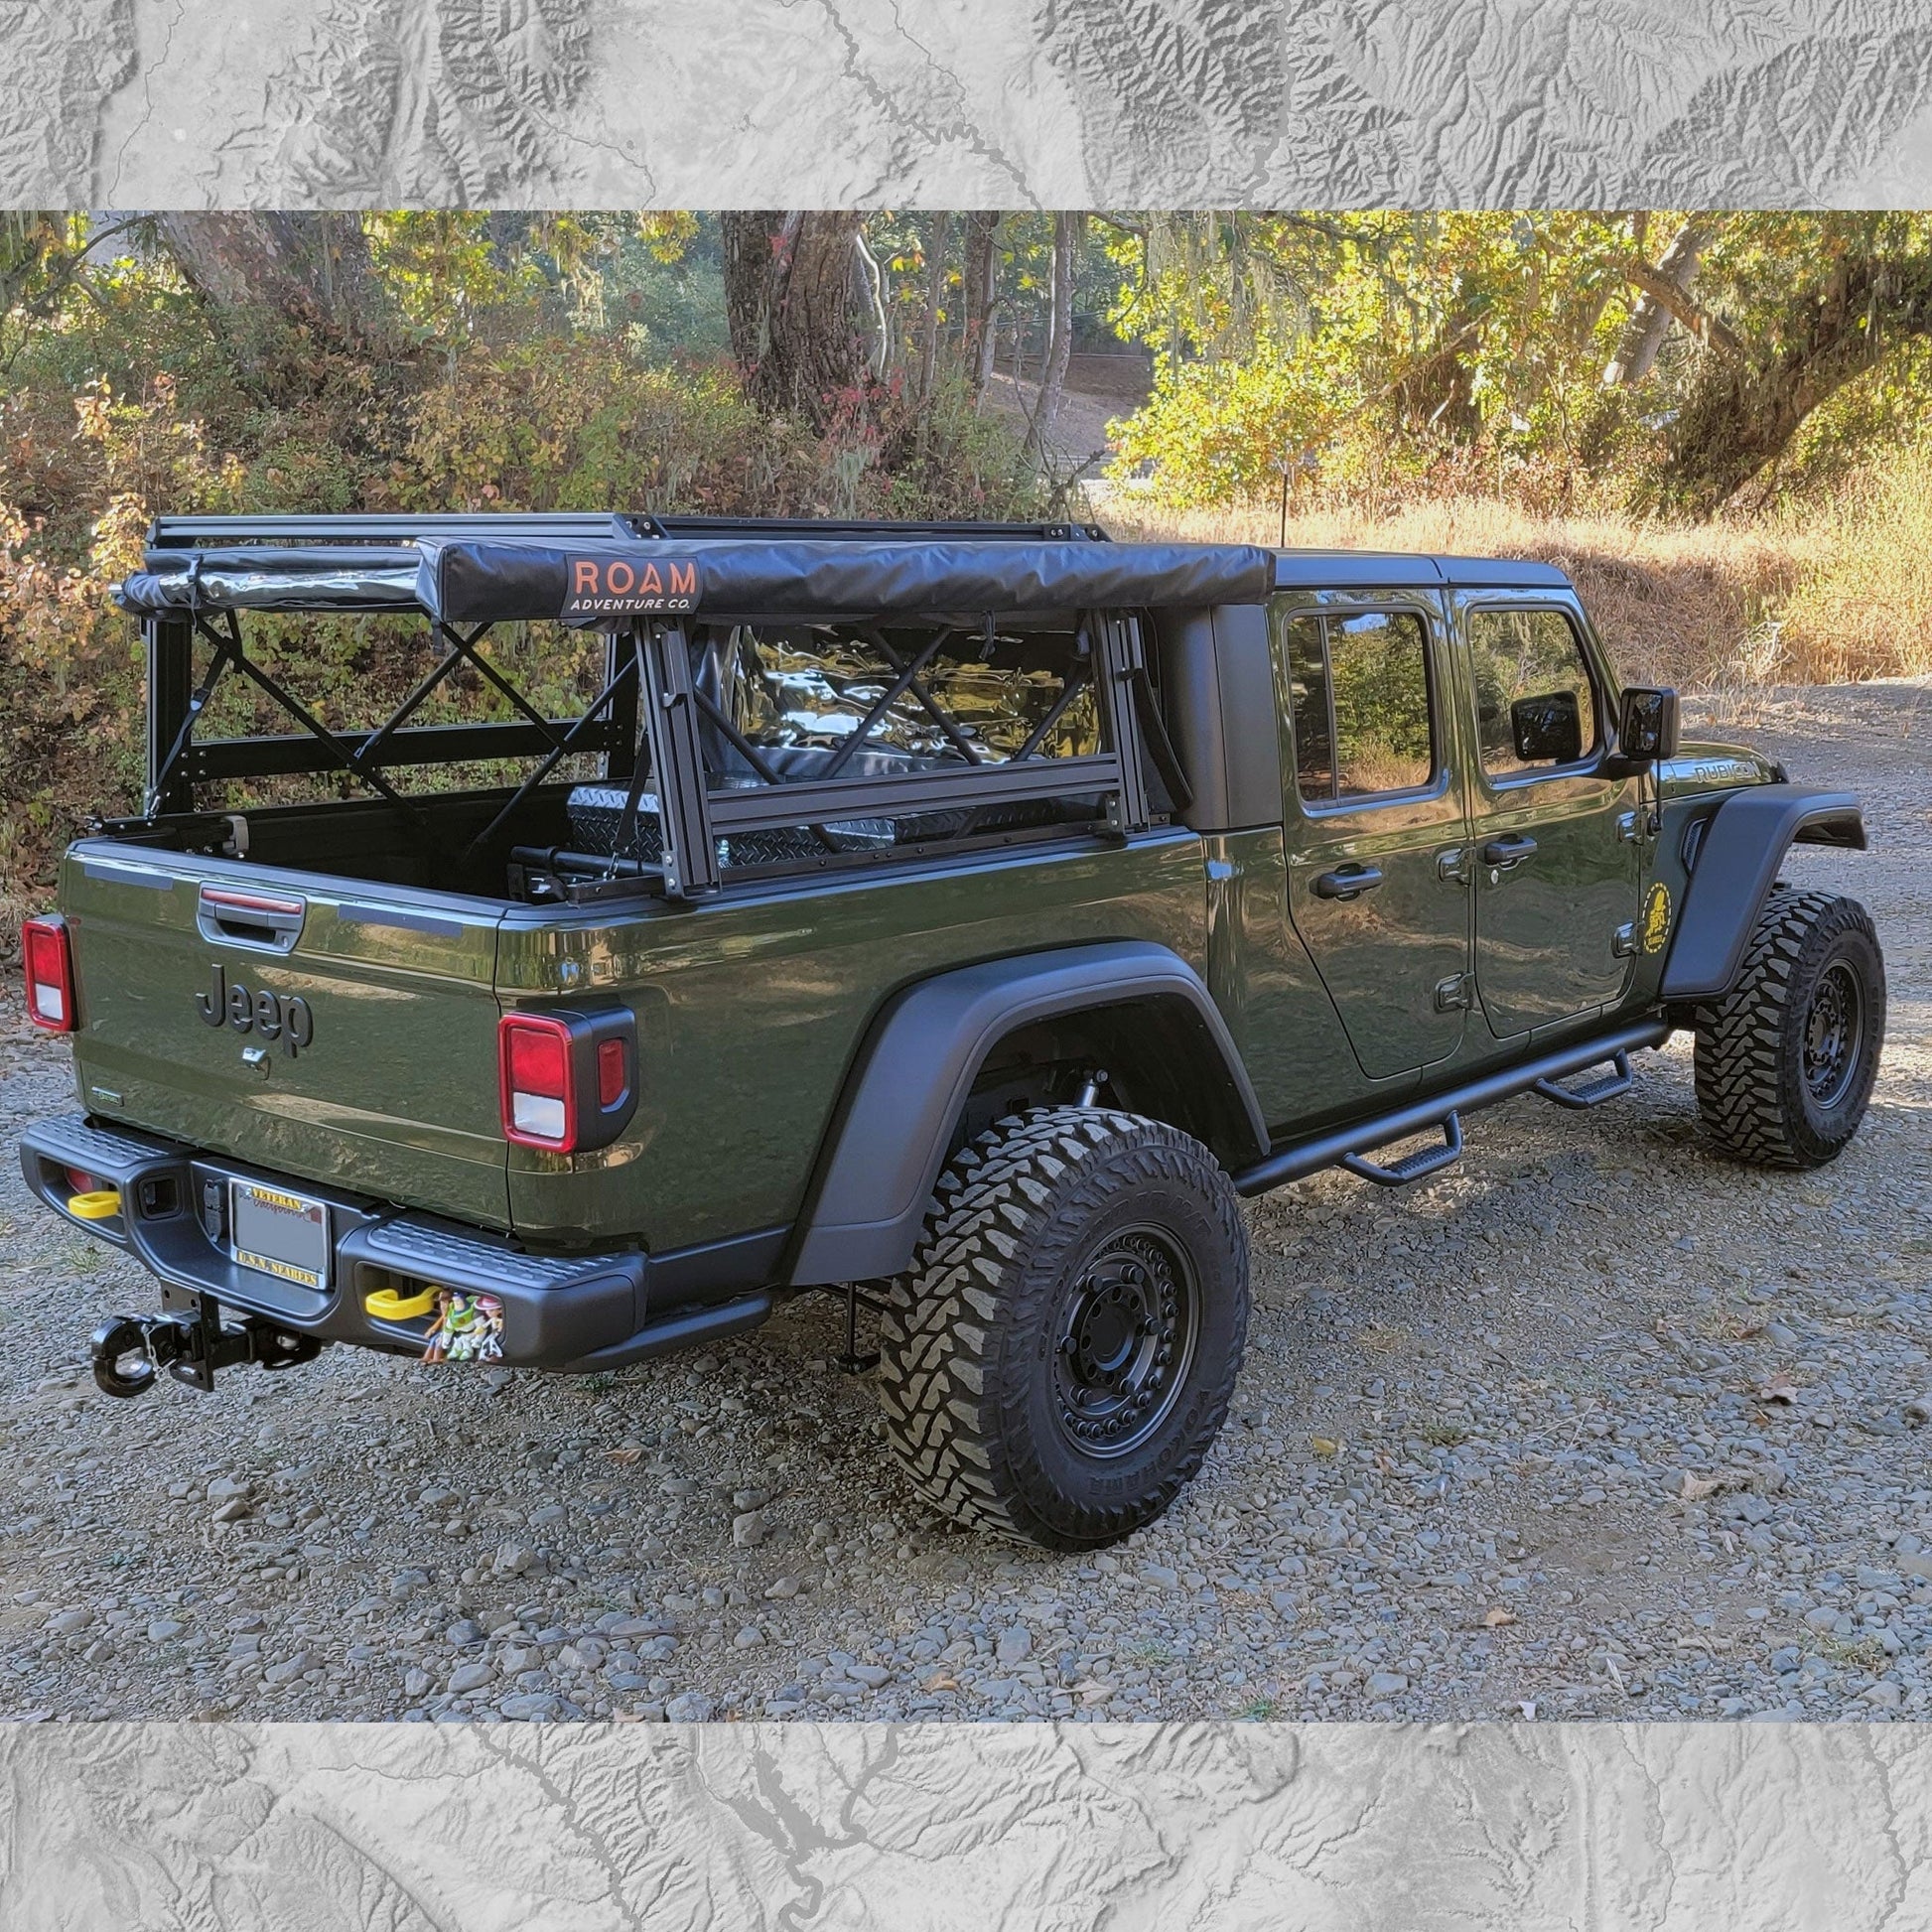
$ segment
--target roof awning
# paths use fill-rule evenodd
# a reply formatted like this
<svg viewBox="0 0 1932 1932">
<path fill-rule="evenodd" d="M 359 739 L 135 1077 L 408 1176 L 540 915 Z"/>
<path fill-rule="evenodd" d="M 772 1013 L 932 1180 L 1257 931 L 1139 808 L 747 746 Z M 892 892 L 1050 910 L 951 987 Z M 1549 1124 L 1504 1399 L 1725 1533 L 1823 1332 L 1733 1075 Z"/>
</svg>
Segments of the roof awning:
<svg viewBox="0 0 1932 1932">
<path fill-rule="evenodd" d="M 1087 609 L 1204 607 L 1265 601 L 1274 585 L 1274 554 L 1252 546 L 940 541 L 707 540 L 556 543 L 427 538 L 405 545 L 251 545 L 153 550 L 115 593 L 123 608 L 138 615 L 235 610 L 367 612 L 416 610 L 443 621 L 465 622 L 549 619 L 587 627 L 617 627 L 634 616 L 650 614 L 814 618 L 894 614 L 1038 613 Z"/>
<path fill-rule="evenodd" d="M 114 588 L 115 601 L 124 610 L 141 617 L 233 610 L 340 612 L 418 609 L 418 574 L 424 559 L 415 547 L 348 546 L 280 548 L 253 546 L 220 549 L 148 551 L 141 569 Z"/>
</svg>

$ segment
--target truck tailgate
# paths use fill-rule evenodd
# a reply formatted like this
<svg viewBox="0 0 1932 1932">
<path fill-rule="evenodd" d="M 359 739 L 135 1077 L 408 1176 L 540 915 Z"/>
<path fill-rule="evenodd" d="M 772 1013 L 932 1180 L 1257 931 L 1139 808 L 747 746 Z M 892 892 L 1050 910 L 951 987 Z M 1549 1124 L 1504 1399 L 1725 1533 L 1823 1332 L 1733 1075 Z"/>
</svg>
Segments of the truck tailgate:
<svg viewBox="0 0 1932 1932">
<path fill-rule="evenodd" d="M 80 1028 L 75 1042 L 79 1098 L 89 1112 L 273 1169 L 490 1226 L 508 1227 L 506 1152 L 498 1111 L 493 981 L 500 911 L 474 900 L 89 840 L 68 855 L 61 898 L 71 928 Z"/>
</svg>

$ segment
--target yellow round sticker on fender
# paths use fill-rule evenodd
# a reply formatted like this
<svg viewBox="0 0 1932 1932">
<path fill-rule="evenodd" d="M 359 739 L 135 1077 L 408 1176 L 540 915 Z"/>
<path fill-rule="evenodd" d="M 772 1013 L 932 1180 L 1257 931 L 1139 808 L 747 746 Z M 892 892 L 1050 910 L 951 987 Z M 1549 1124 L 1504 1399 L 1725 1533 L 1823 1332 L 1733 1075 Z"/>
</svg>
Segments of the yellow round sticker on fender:
<svg viewBox="0 0 1932 1932">
<path fill-rule="evenodd" d="M 1671 923 L 1671 899 L 1667 887 L 1659 881 L 1652 886 L 1644 903 L 1641 937 L 1644 953 L 1654 955 L 1662 950 L 1668 937 Z"/>
</svg>

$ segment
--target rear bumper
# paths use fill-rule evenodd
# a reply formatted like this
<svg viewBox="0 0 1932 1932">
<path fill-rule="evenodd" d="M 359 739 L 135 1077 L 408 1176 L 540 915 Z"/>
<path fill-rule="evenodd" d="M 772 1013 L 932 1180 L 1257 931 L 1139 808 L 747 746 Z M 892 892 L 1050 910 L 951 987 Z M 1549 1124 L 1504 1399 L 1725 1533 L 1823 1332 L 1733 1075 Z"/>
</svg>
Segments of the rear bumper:
<svg viewBox="0 0 1932 1932">
<path fill-rule="evenodd" d="M 156 1136 L 73 1117 L 35 1124 L 20 1141 L 23 1172 L 35 1194 L 77 1227 L 133 1254 L 161 1281 L 320 1338 L 421 1356 L 435 1315 L 403 1320 L 378 1319 L 365 1310 L 365 1297 L 385 1287 L 407 1295 L 427 1288 L 494 1298 L 501 1310 L 500 1351 L 486 1358 L 515 1366 L 594 1370 L 755 1325 L 769 1310 L 769 1297 L 758 1294 L 649 1320 L 650 1257 L 636 1252 L 580 1256 L 527 1254 L 502 1237 L 420 1214 L 398 1211 L 361 1196 L 206 1154 Z M 237 1263 L 227 1243 L 228 1182 L 256 1180 L 324 1204 L 329 1222 L 331 1264 L 327 1286 L 315 1289 Z M 119 1190 L 121 1211 L 105 1219 L 83 1219 L 69 1211 L 71 1169 Z"/>
</svg>

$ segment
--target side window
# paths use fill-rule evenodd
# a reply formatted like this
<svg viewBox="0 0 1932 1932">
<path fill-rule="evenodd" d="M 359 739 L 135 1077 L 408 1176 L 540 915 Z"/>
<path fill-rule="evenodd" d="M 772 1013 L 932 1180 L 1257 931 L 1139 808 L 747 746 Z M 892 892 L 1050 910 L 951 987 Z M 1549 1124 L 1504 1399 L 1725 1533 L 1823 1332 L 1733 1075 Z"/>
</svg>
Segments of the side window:
<svg viewBox="0 0 1932 1932">
<path fill-rule="evenodd" d="M 916 622 L 745 622 L 698 629 L 693 642 L 693 682 L 737 731 L 736 745 L 712 718 L 704 743 L 713 790 L 753 775 L 746 745 L 784 782 L 820 778 L 836 762 L 839 775 L 890 776 L 953 765 L 1092 756 L 1102 751 L 1102 726 L 1086 637 L 1070 616 L 1006 622 L 997 628 Z"/>
<path fill-rule="evenodd" d="M 1578 638 L 1565 615 L 1554 609 L 1479 610 L 1470 614 L 1468 623 L 1480 750 L 1484 768 L 1491 776 L 1509 776 L 1580 760 L 1595 752 L 1599 738 L 1588 670 Z"/>
<path fill-rule="evenodd" d="M 1326 803 L 1334 797 L 1334 785 L 1328 672 L 1322 620 L 1317 617 L 1296 617 L 1287 626 L 1287 652 L 1291 686 L 1298 788 L 1304 800 Z"/>
<path fill-rule="evenodd" d="M 1427 785 L 1436 768 L 1425 628 L 1420 617 L 1405 613 L 1365 613 L 1349 616 L 1298 617 L 1288 624 L 1287 639 L 1300 796 L 1317 804 L 1415 789 Z"/>
</svg>

